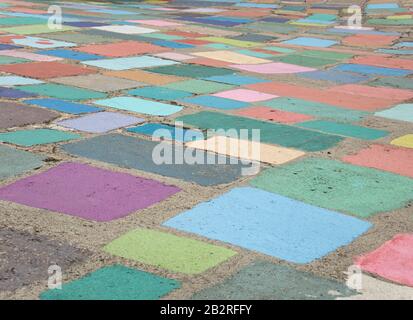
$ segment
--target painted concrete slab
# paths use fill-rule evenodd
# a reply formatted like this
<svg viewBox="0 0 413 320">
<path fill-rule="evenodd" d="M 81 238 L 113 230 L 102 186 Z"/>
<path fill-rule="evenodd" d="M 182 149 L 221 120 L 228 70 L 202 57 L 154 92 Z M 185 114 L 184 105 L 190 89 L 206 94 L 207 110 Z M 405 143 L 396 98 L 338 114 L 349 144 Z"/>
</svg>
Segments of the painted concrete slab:
<svg viewBox="0 0 413 320">
<path fill-rule="evenodd" d="M 68 119 L 57 122 L 58 125 L 71 129 L 92 133 L 102 133 L 132 125 L 144 122 L 144 119 L 113 112 L 99 112 L 88 115 L 83 116 L 78 118 Z"/>
<path fill-rule="evenodd" d="M 115 164 L 121 167 L 136 169 L 154 173 L 164 176 L 176 178 L 206 186 L 216 185 L 233 182 L 241 176 L 242 164 L 230 164 L 230 159 L 222 156 L 218 156 L 213 159 L 215 164 L 207 164 L 207 158 L 208 154 L 200 152 L 203 164 L 188 164 L 179 159 L 179 155 L 184 153 L 186 149 L 178 145 L 172 146 L 172 164 L 167 163 L 159 164 L 154 163 L 152 155 L 154 148 L 160 143 L 117 134 L 108 134 L 110 135 L 101 136 L 80 141 L 80 142 L 63 146 L 63 150 L 71 154 L 104 162 Z M 177 158 L 174 157 L 178 154 Z"/>
<path fill-rule="evenodd" d="M 31 93 L 20 90 L 22 88 L 17 89 L 5 87 L 0 87 L 0 98 L 11 99 L 16 99 L 34 97 L 38 95 L 35 93 Z"/>
<path fill-rule="evenodd" d="M 213 94 L 213 96 L 244 102 L 252 103 L 255 102 L 259 102 L 277 98 L 277 96 L 276 95 L 268 94 L 257 91 L 245 89 L 231 89 L 233 90 L 224 91 Z"/>
<path fill-rule="evenodd" d="M 128 91 L 128 94 L 144 98 L 167 101 L 176 100 L 192 96 L 192 93 L 186 91 L 171 89 L 166 87 L 150 86 L 145 87 L 136 89 Z"/>
<path fill-rule="evenodd" d="M 204 107 L 219 109 L 225 110 L 229 110 L 243 108 L 250 106 L 248 103 L 234 100 L 230 99 L 223 98 L 210 95 L 202 96 L 198 96 L 185 98 L 178 101 L 187 104 L 196 105 Z"/>
<path fill-rule="evenodd" d="M 231 67 L 245 71 L 250 72 L 262 74 L 289 74 L 314 71 L 317 69 L 292 64 L 280 62 L 274 62 L 272 63 L 261 64 L 255 65 L 245 65 L 241 64 L 231 65 Z"/>
<path fill-rule="evenodd" d="M 27 104 L 35 105 L 49 109 L 54 110 L 65 113 L 72 114 L 79 114 L 97 112 L 102 110 L 101 108 L 84 104 L 75 103 L 68 101 L 56 99 L 29 99 L 24 101 Z"/>
<path fill-rule="evenodd" d="M 187 142 L 195 140 L 204 139 L 204 135 L 202 131 L 194 130 L 187 129 L 158 123 L 150 123 L 139 126 L 133 127 L 127 129 L 128 132 L 140 134 L 151 137 L 152 140 L 157 139 L 173 140 L 181 142 Z"/>
<path fill-rule="evenodd" d="M 44 172 L 17 181 L 0 189 L 0 199 L 17 203 L 32 207 L 39 208 L 62 213 L 85 219 L 97 221 L 109 221 L 124 217 L 136 211 L 143 209 L 167 198 L 181 191 L 177 187 L 163 184 L 154 180 L 133 176 L 129 174 L 114 172 L 83 164 L 66 162 Z"/>
<path fill-rule="evenodd" d="M 162 277 L 143 271 L 126 267 L 121 265 L 113 265 L 101 268 L 79 279 L 63 285 L 62 290 L 50 290 L 43 292 L 40 296 L 40 300 L 157 300 L 174 290 L 180 288 L 180 281 Z"/>
<path fill-rule="evenodd" d="M 122 42 L 111 43 L 103 44 L 91 44 L 78 47 L 75 49 L 81 52 L 109 57 L 124 57 L 143 54 L 163 52 L 167 50 L 165 48 L 148 43 L 135 41 L 124 41 Z"/>
<path fill-rule="evenodd" d="M 207 94 L 217 92 L 219 91 L 233 88 L 232 85 L 197 79 L 193 79 L 189 80 L 170 83 L 163 86 L 168 88 L 180 90 L 188 92 L 195 94 Z"/>
<path fill-rule="evenodd" d="M 368 217 L 377 213 L 394 210 L 403 206 L 413 199 L 413 179 L 373 169 L 360 167 L 331 160 L 316 158 L 310 158 L 294 163 L 266 170 L 250 182 L 252 186 L 299 200 L 314 205 L 355 215 L 361 217 Z M 322 184 L 314 184 L 314 181 L 322 181 Z"/>
<path fill-rule="evenodd" d="M 168 66 L 178 64 L 179 62 L 148 56 L 136 56 L 138 57 L 115 58 L 111 59 L 91 60 L 81 62 L 86 65 L 97 67 L 110 70 L 125 70 L 137 68 L 144 68 L 164 66 Z"/>
<path fill-rule="evenodd" d="M 199 274 L 227 260 L 237 253 L 232 250 L 196 240 L 154 230 L 146 229 L 138 229 L 129 232 L 114 240 L 104 247 L 104 251 L 117 256 L 162 268 L 174 272 L 189 274 Z"/>
<path fill-rule="evenodd" d="M 355 218 L 313 206 L 256 188 L 246 187 L 242 188 L 236 188 L 208 202 L 201 203 L 193 208 L 166 221 L 163 225 L 209 238 L 222 241 L 251 250 L 296 263 L 307 263 L 320 258 L 342 246 L 348 244 L 370 228 L 371 224 Z"/>
<path fill-rule="evenodd" d="M 235 73 L 233 70 L 221 68 L 211 67 L 199 65 L 181 64 L 182 65 L 165 66 L 152 68 L 148 70 L 151 72 L 176 76 L 194 78 L 202 78 L 214 76 L 227 75 Z"/>
<path fill-rule="evenodd" d="M 281 43 L 292 45 L 302 46 L 309 47 L 319 47 L 324 48 L 329 47 L 338 43 L 337 41 L 330 40 L 326 39 L 307 37 L 300 37 L 289 40 L 284 41 Z"/>
<path fill-rule="evenodd" d="M 409 103 L 405 104 L 400 104 L 393 107 L 389 109 L 381 111 L 375 113 L 375 115 L 381 117 L 394 120 L 410 122 L 413 122 L 413 104 Z"/>
<path fill-rule="evenodd" d="M 313 119 L 313 117 L 308 115 L 291 112 L 287 111 L 278 110 L 268 107 L 264 107 L 259 106 L 255 107 L 244 108 L 239 110 L 235 110 L 234 113 L 238 115 L 249 117 L 257 119 L 270 121 L 287 124 L 294 124 L 300 122 L 307 121 Z"/>
<path fill-rule="evenodd" d="M 402 136 L 395 139 L 391 141 L 391 144 L 397 146 L 408 148 L 413 148 L 413 134 L 408 134 L 403 136 Z"/>
<path fill-rule="evenodd" d="M 213 300 L 217 299 L 222 300 L 333 300 L 339 297 L 346 297 L 355 295 L 357 294 L 342 283 L 324 278 L 321 278 L 309 273 L 296 270 L 292 267 L 274 264 L 270 262 L 258 260 L 253 262 L 246 266 L 224 281 L 195 293 L 191 298 L 197 300 Z"/>
<path fill-rule="evenodd" d="M 25 126 L 31 124 L 39 124 L 51 121 L 59 117 L 58 113 L 51 111 L 25 105 L 20 103 L 10 102 L 4 102 L 6 101 L 0 103 L 0 111 L 1 115 L 0 120 L 0 130 L 15 127 Z"/>
<path fill-rule="evenodd" d="M 17 86 L 22 85 L 27 85 L 40 84 L 44 82 L 34 79 L 33 79 L 17 76 L 0 76 L 0 86 L 9 87 Z"/>
<path fill-rule="evenodd" d="M 20 86 L 19 89 L 25 92 L 33 94 L 38 95 L 60 99 L 76 101 L 81 100 L 97 99 L 101 99 L 106 97 L 105 93 L 69 86 L 58 84 L 47 83 L 47 84 L 36 85 L 24 86 Z"/>
<path fill-rule="evenodd" d="M 38 145 L 67 141 L 80 138 L 81 136 L 77 134 L 61 131 L 50 129 L 25 129 L 27 130 L 12 131 L 10 132 L 0 133 L 0 141 L 27 147 Z"/>
</svg>

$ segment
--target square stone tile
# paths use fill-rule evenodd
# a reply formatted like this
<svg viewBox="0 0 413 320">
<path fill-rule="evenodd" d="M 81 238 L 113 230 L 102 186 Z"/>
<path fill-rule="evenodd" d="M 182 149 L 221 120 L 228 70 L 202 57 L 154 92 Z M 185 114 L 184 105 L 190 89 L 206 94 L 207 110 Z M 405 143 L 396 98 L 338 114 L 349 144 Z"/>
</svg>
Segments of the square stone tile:
<svg viewBox="0 0 413 320">
<path fill-rule="evenodd" d="M 16 149 L 8 146 L 0 145 L 0 160 L 1 164 L 0 169 L 0 179 L 5 179 L 28 171 L 42 166 L 44 157 L 40 155 L 35 154 Z"/>
<path fill-rule="evenodd" d="M 5 142 L 22 146 L 28 147 L 36 145 L 46 144 L 72 140 L 80 138 L 80 135 L 68 132 L 61 131 L 50 129 L 26 129 L 28 130 L 23 130 L 0 133 L 0 142 Z"/>
</svg>

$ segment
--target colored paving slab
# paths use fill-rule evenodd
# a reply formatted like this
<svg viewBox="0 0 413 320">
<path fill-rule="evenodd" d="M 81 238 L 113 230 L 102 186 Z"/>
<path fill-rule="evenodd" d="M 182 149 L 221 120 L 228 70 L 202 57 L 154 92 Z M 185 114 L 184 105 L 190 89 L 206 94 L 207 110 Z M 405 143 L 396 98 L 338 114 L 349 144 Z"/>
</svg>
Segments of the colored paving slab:
<svg viewBox="0 0 413 320">
<path fill-rule="evenodd" d="M 356 264 L 360 266 L 363 271 L 367 272 L 400 284 L 413 287 L 413 278 L 411 272 L 413 267 L 412 262 L 412 254 L 411 247 L 413 243 L 413 234 L 398 234 L 375 250 L 359 257 L 355 261 Z"/>
<path fill-rule="evenodd" d="M 376 213 L 393 210 L 403 206 L 412 199 L 413 195 L 412 191 L 413 181 L 409 178 L 373 169 L 360 167 L 331 160 L 311 158 L 280 167 L 265 170 L 257 177 L 250 182 L 252 186 L 283 195 L 317 206 L 349 213 L 361 217 L 368 217 Z M 320 181 L 317 185 L 314 181 Z"/>
<path fill-rule="evenodd" d="M 54 143 L 76 139 L 79 139 L 81 136 L 77 134 L 51 129 L 26 129 L 28 130 L 23 130 L 0 133 L 0 141 L 17 145 L 22 146 L 28 147 L 45 144 Z"/>
<path fill-rule="evenodd" d="M 212 299 L 229 300 L 332 300 L 357 294 L 342 283 L 324 278 L 321 278 L 309 273 L 298 271 L 291 267 L 274 264 L 266 261 L 254 261 L 237 272 L 234 275 L 220 283 L 202 290 L 194 294 L 191 299 L 200 300 L 208 300 Z"/>
<path fill-rule="evenodd" d="M 162 277 L 143 271 L 126 267 L 121 265 L 114 265 L 101 268 L 81 278 L 63 285 L 62 290 L 49 290 L 44 292 L 39 296 L 43 300 L 157 300 L 180 287 L 180 283 L 175 280 Z"/>
<path fill-rule="evenodd" d="M 391 144 L 394 145 L 402 147 L 411 148 L 413 148 L 413 134 L 408 134 L 403 136 L 402 136 L 391 141 Z"/>
<path fill-rule="evenodd" d="M 217 113 L 204 111 L 200 113 L 178 117 L 178 120 L 183 121 L 185 125 L 191 125 L 202 129 L 225 130 L 234 129 L 239 131 L 241 129 L 250 129 L 249 133 L 253 129 L 261 129 L 260 134 L 261 142 L 272 144 L 277 144 L 284 147 L 299 149 L 305 151 L 318 151 L 327 149 L 333 147 L 343 139 L 334 135 L 329 135 L 309 130 L 286 125 L 266 122 L 256 120 L 242 117 L 238 117 Z"/>
<path fill-rule="evenodd" d="M 390 119 L 395 120 L 410 122 L 413 122 L 413 104 L 403 104 L 397 105 L 389 109 L 374 113 L 376 114 L 374 115 L 381 117 Z"/>
<path fill-rule="evenodd" d="M 243 187 L 245 188 L 236 188 L 208 202 L 203 203 L 166 221 L 163 225 L 169 227 L 203 236 L 211 239 L 218 240 L 295 263 L 307 263 L 320 258 L 342 246 L 348 244 L 370 228 L 370 223 L 362 221 L 352 217 L 323 209 L 255 188 Z M 256 237 L 256 233 L 260 233 L 260 237 Z M 303 242 L 306 246 L 300 246 Z"/>
<path fill-rule="evenodd" d="M 197 79 L 192 79 L 190 80 L 182 81 L 166 84 L 163 86 L 168 88 L 173 89 L 189 92 L 195 94 L 207 94 L 216 92 L 232 88 L 234 86 L 227 84 L 221 83 L 203 80 Z"/>
<path fill-rule="evenodd" d="M 139 56 L 137 57 L 131 57 L 121 58 L 107 59 L 84 61 L 82 62 L 83 64 L 95 67 L 111 70 L 125 70 L 137 68 L 146 68 L 164 66 L 174 65 L 179 63 L 179 62 L 148 56 Z"/>
<path fill-rule="evenodd" d="M 59 212 L 86 219 L 97 221 L 108 221 L 121 218 L 135 211 L 148 207 L 177 193 L 180 189 L 174 186 L 165 185 L 156 181 L 122 173 L 118 173 L 78 163 L 63 163 L 47 171 L 18 181 L 12 184 L 0 188 L 0 199 L 14 202 L 28 206 Z M 76 198 L 75 203 L 72 198 Z"/>
<path fill-rule="evenodd" d="M 17 150 L 8 146 L 0 145 L 0 160 L 2 164 L 0 168 L 0 179 L 4 179 L 24 173 L 33 169 L 40 168 L 43 164 L 44 156 L 40 155 L 32 154 L 32 153 L 20 150 Z"/>
<path fill-rule="evenodd" d="M 36 85 L 24 86 L 20 86 L 19 89 L 25 92 L 33 94 L 38 95 L 60 99 L 76 101 L 81 100 L 98 99 L 105 98 L 107 94 L 100 92 L 79 88 L 58 84 L 47 83 L 47 84 Z"/>
<path fill-rule="evenodd" d="M 201 131 L 195 130 L 186 129 L 163 124 L 155 123 L 149 123 L 140 126 L 128 128 L 127 131 L 133 133 L 139 134 L 151 137 L 153 139 L 159 139 L 172 140 L 182 142 L 187 142 L 195 140 L 204 139 L 204 135 Z"/>
<path fill-rule="evenodd" d="M 2 260 L 0 267 L 0 271 L 2 275 L 2 280 L 0 283 L 0 291 L 5 292 L 12 292 L 19 289 L 22 289 L 29 285 L 45 281 L 47 281 L 47 271 L 50 265 L 58 264 L 63 269 L 68 269 L 86 261 L 90 253 L 75 247 L 63 241 L 57 241 L 42 235 L 2 227 L 0 230 L 1 248 L 3 253 L 7 258 Z"/>
<path fill-rule="evenodd" d="M 55 112 L 35 107 L 28 106 L 23 104 L 12 102 L 0 102 L 0 111 L 1 115 L 0 120 L 0 130 L 16 127 L 25 126 L 31 124 L 43 123 L 51 121 L 59 117 L 59 114 Z"/>
<path fill-rule="evenodd" d="M 312 117 L 307 115 L 295 113 L 287 111 L 276 110 L 269 107 L 262 107 L 259 106 L 255 107 L 244 108 L 239 110 L 234 111 L 235 114 L 248 117 L 264 120 L 271 121 L 288 124 L 292 124 L 312 119 Z"/>
<path fill-rule="evenodd" d="M 156 266 L 174 272 L 189 274 L 199 274 L 221 263 L 235 255 L 235 251 L 222 247 L 187 238 L 181 237 L 158 231 L 146 229 L 140 229 L 126 233 L 105 246 L 104 250 L 109 253 L 129 259 Z"/>
<path fill-rule="evenodd" d="M 107 44 L 98 44 L 81 46 L 76 48 L 76 50 L 83 52 L 109 57 L 123 57 L 142 54 L 153 53 L 157 53 L 166 51 L 165 48 L 148 43 L 133 41 L 125 41 L 123 42 L 119 42 Z"/>
<path fill-rule="evenodd" d="M 79 114 L 95 112 L 103 110 L 100 108 L 83 104 L 75 103 L 68 101 L 56 99 L 30 99 L 28 100 L 24 100 L 24 103 L 34 105 L 61 112 L 71 114 Z"/>
<path fill-rule="evenodd" d="M 210 186 L 232 182 L 239 178 L 243 167 L 241 163 L 232 164 L 230 158 L 219 156 L 213 159 L 213 164 L 207 164 L 208 154 L 204 152 L 198 153 L 198 157 L 194 159 L 192 155 L 187 157 L 193 162 L 191 163 L 184 162 L 180 155 L 183 155 L 187 149 L 180 146 L 167 144 L 161 145 L 157 142 L 148 141 L 142 139 L 115 134 L 111 134 L 84 140 L 80 142 L 63 146 L 63 150 L 71 154 L 117 165 L 121 167 L 132 168 L 195 183 L 205 186 Z M 165 149 L 172 151 L 166 154 L 164 159 L 160 154 L 159 164 L 153 161 L 153 155 L 154 149 L 161 154 Z M 196 163 L 197 158 L 201 163 Z"/>
</svg>

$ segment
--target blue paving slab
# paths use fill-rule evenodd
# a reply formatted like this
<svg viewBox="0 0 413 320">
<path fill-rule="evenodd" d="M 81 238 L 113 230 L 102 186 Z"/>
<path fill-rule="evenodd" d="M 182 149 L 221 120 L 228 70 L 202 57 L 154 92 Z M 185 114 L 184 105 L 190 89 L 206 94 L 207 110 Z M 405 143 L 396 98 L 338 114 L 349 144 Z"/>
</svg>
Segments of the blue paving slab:
<svg viewBox="0 0 413 320">
<path fill-rule="evenodd" d="M 246 85 L 250 84 L 259 83 L 270 82 L 270 80 L 263 79 L 250 76 L 239 75 L 235 74 L 232 74 L 228 75 L 215 76 L 203 78 L 200 79 L 217 82 L 234 85 Z"/>
<path fill-rule="evenodd" d="M 164 40 L 154 40 L 156 41 L 152 41 L 152 43 L 159 46 L 166 47 L 173 49 L 180 49 L 193 48 L 196 46 L 189 44 L 181 43 L 172 41 Z"/>
<path fill-rule="evenodd" d="M 102 108 L 87 105 L 83 104 L 75 103 L 68 101 L 56 99 L 32 99 L 23 101 L 26 103 L 39 106 L 58 111 L 70 114 L 79 114 L 97 112 L 103 110 Z"/>
<path fill-rule="evenodd" d="M 179 100 L 180 102 L 197 105 L 205 107 L 213 108 L 218 109 L 229 110 L 243 108 L 248 107 L 249 103 L 237 101 L 235 100 L 218 97 L 212 96 L 195 96 L 197 97 L 192 97 Z"/>
<path fill-rule="evenodd" d="M 399 5 L 396 3 L 380 3 L 376 4 L 368 4 L 366 8 L 369 9 L 395 9 L 399 8 Z"/>
<path fill-rule="evenodd" d="M 351 242 L 370 228 L 371 223 L 349 216 L 303 203 L 286 197 L 249 187 L 243 187 L 234 189 L 210 201 L 202 203 L 189 210 L 166 221 L 163 225 L 183 231 L 193 233 L 208 238 L 221 241 L 262 253 L 291 262 L 303 264 L 320 258 Z"/>
<path fill-rule="evenodd" d="M 12 50 L 17 49 L 22 47 L 19 46 L 11 45 L 7 44 L 0 44 L 0 51 L 3 50 Z"/>
<path fill-rule="evenodd" d="M 0 76 L 0 86 L 7 86 L 5 87 L 24 85 L 28 85 L 41 84 L 45 82 L 39 80 L 18 76 Z"/>
<path fill-rule="evenodd" d="M 126 70 L 136 68 L 142 68 L 153 67 L 166 66 L 173 65 L 181 63 L 175 61 L 162 59 L 154 57 L 148 56 L 139 56 L 137 57 L 117 58 L 113 59 L 91 60 L 84 61 L 81 63 L 88 65 L 107 69 L 112 70 Z"/>
<path fill-rule="evenodd" d="M 406 70 L 402 69 L 394 68 L 379 67 L 361 64 L 343 64 L 336 66 L 329 70 L 334 70 L 348 72 L 352 72 L 369 75 L 369 74 L 385 76 L 405 76 L 413 73 L 413 71 Z"/>
<path fill-rule="evenodd" d="M 45 50 L 39 51 L 36 53 L 40 54 L 59 57 L 64 59 L 68 59 L 80 61 L 95 60 L 100 59 L 104 59 L 105 57 L 97 55 L 79 52 L 65 49 L 57 49 L 53 50 Z"/>
<path fill-rule="evenodd" d="M 390 119 L 402 121 L 411 122 L 413 123 L 413 103 L 409 103 L 407 104 L 400 104 L 393 107 L 389 109 L 381 111 L 375 113 L 376 116 L 382 117 Z"/>
<path fill-rule="evenodd" d="M 17 89 L 4 87 L 0 87 L 0 98 L 6 98 L 15 99 L 31 97 L 35 97 L 38 95 L 34 93 L 25 92 Z"/>
<path fill-rule="evenodd" d="M 185 142 L 204 139 L 204 134 L 200 131 L 182 128 L 178 128 L 173 126 L 157 123 L 150 123 L 139 126 L 134 127 L 126 129 L 129 132 L 136 133 L 148 136 L 155 138 L 164 138 L 168 140 L 173 140 L 181 142 Z"/>
<path fill-rule="evenodd" d="M 333 82 L 340 84 L 359 83 L 371 79 L 371 77 L 364 75 L 347 72 L 336 71 L 332 70 L 318 70 L 314 71 L 299 73 L 298 76 L 310 79 L 317 80 L 321 80 Z"/>
<path fill-rule="evenodd" d="M 128 91 L 128 94 L 156 100 L 176 100 L 192 96 L 192 94 L 181 90 L 169 89 L 169 88 L 153 86 L 149 86 L 147 87 L 139 88 Z"/>
<path fill-rule="evenodd" d="M 71 22 L 65 22 L 64 25 L 65 25 L 82 28 L 90 28 L 92 27 L 105 26 L 109 24 L 105 23 L 95 22 L 89 21 L 75 21 Z"/>
<path fill-rule="evenodd" d="M 315 47 L 320 47 L 324 48 L 329 47 L 338 43 L 337 41 L 330 40 L 318 38 L 306 37 L 300 37 L 289 40 L 287 40 L 280 43 L 300 46 Z"/>
</svg>

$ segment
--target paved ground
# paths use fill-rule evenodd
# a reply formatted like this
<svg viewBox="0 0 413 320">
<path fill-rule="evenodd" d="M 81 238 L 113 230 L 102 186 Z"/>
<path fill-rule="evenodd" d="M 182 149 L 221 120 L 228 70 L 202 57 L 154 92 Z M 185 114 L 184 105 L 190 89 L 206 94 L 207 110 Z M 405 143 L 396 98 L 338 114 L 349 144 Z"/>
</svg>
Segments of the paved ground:
<svg viewBox="0 0 413 320">
<path fill-rule="evenodd" d="M 185 0 L 114 3 L 60 2 L 47 13 L 50 2 L 3 0 L 0 5 L 0 299 L 384 299 L 413 299 L 413 59 L 413 7 L 409 1 L 380 0 L 355 2 L 346 0 L 280 1 L 189 1 Z M 260 146 L 260 153 L 241 154 L 229 148 L 217 149 L 223 142 L 233 146 L 249 136 L 209 136 L 207 145 L 203 134 L 210 129 L 225 129 L 241 134 L 242 129 L 260 129 L 260 141 L 247 144 L 251 151 Z M 363 8 L 362 27 L 349 27 L 354 21 L 347 7 L 357 4 Z M 63 289 L 48 289 L 58 277 L 61 269 Z M 164 144 L 152 139 L 161 133 L 170 139 Z M 56 29 L 59 18 L 55 15 L 62 9 L 63 25 Z M 169 164 L 156 162 L 172 155 Z M 175 120 L 186 129 L 174 130 Z"/>
</svg>

